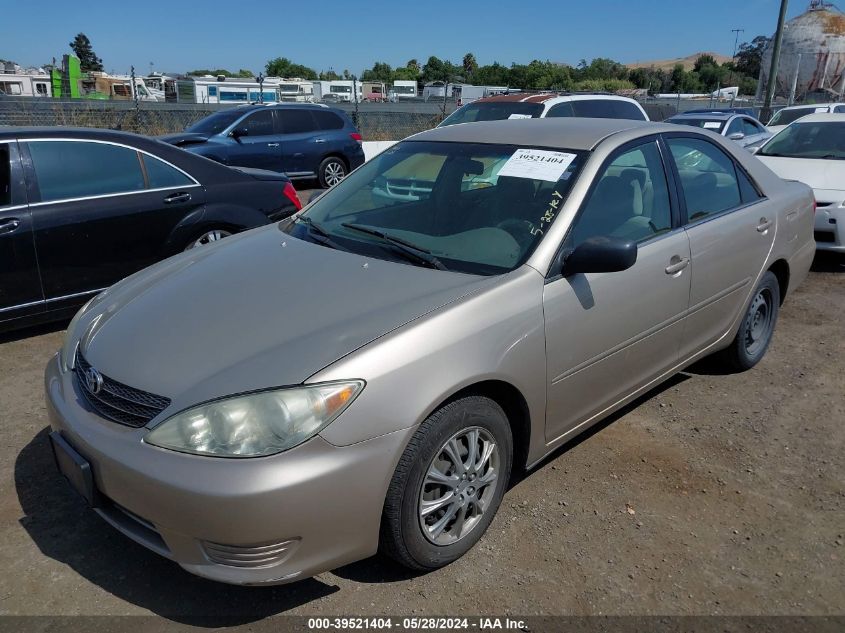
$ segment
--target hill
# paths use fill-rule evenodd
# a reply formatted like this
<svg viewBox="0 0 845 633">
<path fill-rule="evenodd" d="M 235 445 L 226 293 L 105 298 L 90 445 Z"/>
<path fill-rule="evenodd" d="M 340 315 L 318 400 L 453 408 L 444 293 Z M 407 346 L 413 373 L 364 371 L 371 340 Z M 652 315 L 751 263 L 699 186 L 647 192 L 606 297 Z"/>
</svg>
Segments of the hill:
<svg viewBox="0 0 845 633">
<path fill-rule="evenodd" d="M 703 55 L 711 55 L 720 64 L 731 61 L 731 57 L 712 52 L 698 52 L 683 58 L 670 59 L 666 60 L 638 61 L 634 63 L 625 64 L 629 69 L 654 67 L 661 70 L 671 71 L 676 64 L 682 64 L 684 69 L 688 71 L 692 69 L 697 59 Z"/>
</svg>

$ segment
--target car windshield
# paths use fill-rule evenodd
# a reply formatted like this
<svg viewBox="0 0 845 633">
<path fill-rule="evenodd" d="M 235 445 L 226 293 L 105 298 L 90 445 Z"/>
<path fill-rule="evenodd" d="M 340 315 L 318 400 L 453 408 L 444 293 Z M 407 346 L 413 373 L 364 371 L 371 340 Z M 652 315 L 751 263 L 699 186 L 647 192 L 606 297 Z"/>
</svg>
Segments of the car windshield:
<svg viewBox="0 0 845 633">
<path fill-rule="evenodd" d="M 724 127 L 726 121 L 707 118 L 677 117 L 668 119 L 666 122 L 675 124 L 691 126 L 697 127 L 720 133 Z"/>
<path fill-rule="evenodd" d="M 769 122 L 768 125 L 777 126 L 783 126 L 791 123 L 806 115 L 821 111 L 822 112 L 826 112 L 828 108 L 824 107 L 817 108 L 815 107 L 805 107 L 803 108 L 785 109 L 781 110 L 774 115 Z"/>
<path fill-rule="evenodd" d="M 543 105 L 530 103 L 493 101 L 491 102 L 474 102 L 461 107 L 444 120 L 438 127 L 442 127 L 455 124 L 482 121 L 502 120 L 512 118 L 539 118 L 543 110 Z"/>
<path fill-rule="evenodd" d="M 205 134 L 212 135 L 220 133 L 245 114 L 242 110 L 227 110 L 216 113 L 204 118 L 185 129 L 186 132 Z"/>
<path fill-rule="evenodd" d="M 797 122 L 790 125 L 777 134 L 759 151 L 757 155 L 764 156 L 845 160 L 845 121 L 815 121 L 813 122 Z"/>
<path fill-rule="evenodd" d="M 282 222 L 282 230 L 302 239 L 369 256 L 484 276 L 504 273 L 521 265 L 536 247 L 563 204 L 586 156 L 583 152 L 502 145 L 441 142 L 405 141 L 374 157 L 313 203 L 299 221 Z"/>
</svg>

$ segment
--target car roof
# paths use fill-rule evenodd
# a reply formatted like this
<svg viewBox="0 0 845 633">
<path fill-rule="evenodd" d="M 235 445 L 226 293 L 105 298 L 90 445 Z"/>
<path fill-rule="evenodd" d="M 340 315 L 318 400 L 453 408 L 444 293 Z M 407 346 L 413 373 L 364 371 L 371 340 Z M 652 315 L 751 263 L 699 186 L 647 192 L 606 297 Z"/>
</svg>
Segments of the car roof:
<svg viewBox="0 0 845 633">
<path fill-rule="evenodd" d="M 617 95 L 602 93 L 574 93 L 570 94 L 552 93 L 512 93 L 479 98 L 471 103 L 502 102 L 514 102 L 544 104 L 549 104 L 550 101 L 559 102 L 590 99 L 601 99 L 612 100 L 633 101 L 632 99 Z"/>
<path fill-rule="evenodd" d="M 715 111 L 708 112 L 698 112 L 694 113 L 686 112 L 673 115 L 670 119 L 688 118 L 691 119 L 703 119 L 726 120 L 738 116 L 747 116 L 740 113 Z"/>
<path fill-rule="evenodd" d="M 87 128 L 52 126 L 45 126 L 41 127 L 18 127 L 0 128 L 0 139 L 7 139 L 14 138 L 18 139 L 41 138 L 72 138 L 96 140 L 107 140 L 117 142 L 125 142 L 130 141 L 139 142 L 149 142 L 151 138 L 129 132 L 120 131 L 102 128 Z"/>
<path fill-rule="evenodd" d="M 295 108 L 299 109 L 303 108 L 312 109 L 326 109 L 330 107 L 324 104 L 298 102 L 294 103 L 283 103 L 274 102 L 270 103 L 257 103 L 245 104 L 237 106 L 238 111 L 243 112 L 247 112 L 255 110 L 267 108 L 276 109 Z M 228 107 L 214 112 L 224 112 L 229 111 Z"/>
<path fill-rule="evenodd" d="M 677 131 L 677 126 L 653 122 L 623 119 L 600 119 L 569 117 L 531 119 L 502 120 L 466 123 L 437 128 L 416 134 L 408 139 L 415 141 L 435 141 L 521 145 L 580 150 L 590 150 L 608 136 L 628 130 L 644 128 L 650 133 Z"/>
<path fill-rule="evenodd" d="M 788 106 L 781 109 L 777 112 L 784 111 L 802 109 L 830 108 L 837 106 L 845 105 L 845 103 L 841 102 L 835 102 L 833 103 L 803 104 L 799 105 Z"/>
<path fill-rule="evenodd" d="M 845 122 L 845 113 L 828 113 L 824 112 L 822 113 L 815 113 L 809 114 L 795 121 L 803 123 L 808 122 Z"/>
</svg>

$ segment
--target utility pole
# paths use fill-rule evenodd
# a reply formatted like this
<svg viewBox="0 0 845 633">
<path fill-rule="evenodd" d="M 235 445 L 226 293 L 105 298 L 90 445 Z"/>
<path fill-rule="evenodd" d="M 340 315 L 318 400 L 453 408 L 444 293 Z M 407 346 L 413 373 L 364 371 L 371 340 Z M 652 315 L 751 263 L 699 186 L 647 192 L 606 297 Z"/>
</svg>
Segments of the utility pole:
<svg viewBox="0 0 845 633">
<path fill-rule="evenodd" d="M 739 28 L 730 30 L 735 33 L 735 43 L 733 51 L 732 60 L 732 66 L 729 75 L 728 85 L 730 86 L 732 82 L 733 66 L 734 65 L 738 47 L 738 39 L 740 33 L 744 33 L 744 29 L 737 29 Z"/>
<path fill-rule="evenodd" d="M 786 11 L 787 11 L 788 0 L 781 0 L 780 10 L 774 44 L 769 74 L 767 82 L 764 105 L 761 114 L 762 121 L 768 121 L 771 115 L 771 108 L 776 86 L 777 75 L 781 45 L 782 41 Z"/>
</svg>

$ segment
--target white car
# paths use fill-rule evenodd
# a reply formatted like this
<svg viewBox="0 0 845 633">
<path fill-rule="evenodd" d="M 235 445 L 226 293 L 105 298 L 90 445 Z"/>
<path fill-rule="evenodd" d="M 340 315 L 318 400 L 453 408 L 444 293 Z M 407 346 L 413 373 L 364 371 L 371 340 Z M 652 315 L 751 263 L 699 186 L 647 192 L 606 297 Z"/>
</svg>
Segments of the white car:
<svg viewBox="0 0 845 633">
<path fill-rule="evenodd" d="M 758 158 L 783 179 L 800 181 L 813 188 L 817 206 L 814 231 L 817 249 L 845 253 L 845 114 L 818 113 L 805 116 L 789 125 L 776 135 L 757 152 Z"/>
<path fill-rule="evenodd" d="M 766 127 L 773 134 L 778 133 L 788 125 L 801 118 L 810 114 L 821 113 L 845 113 L 845 103 L 831 103 L 829 104 L 824 104 L 793 106 L 784 108 L 775 113 L 769 121 Z"/>
<path fill-rule="evenodd" d="M 649 117 L 638 102 L 630 98 L 605 94 L 570 94 L 548 93 L 524 94 L 519 93 L 493 96 L 475 100 L 459 108 L 436 127 L 442 127 L 462 123 L 496 120 L 532 118 L 579 117 L 622 119 L 648 121 Z"/>
</svg>

